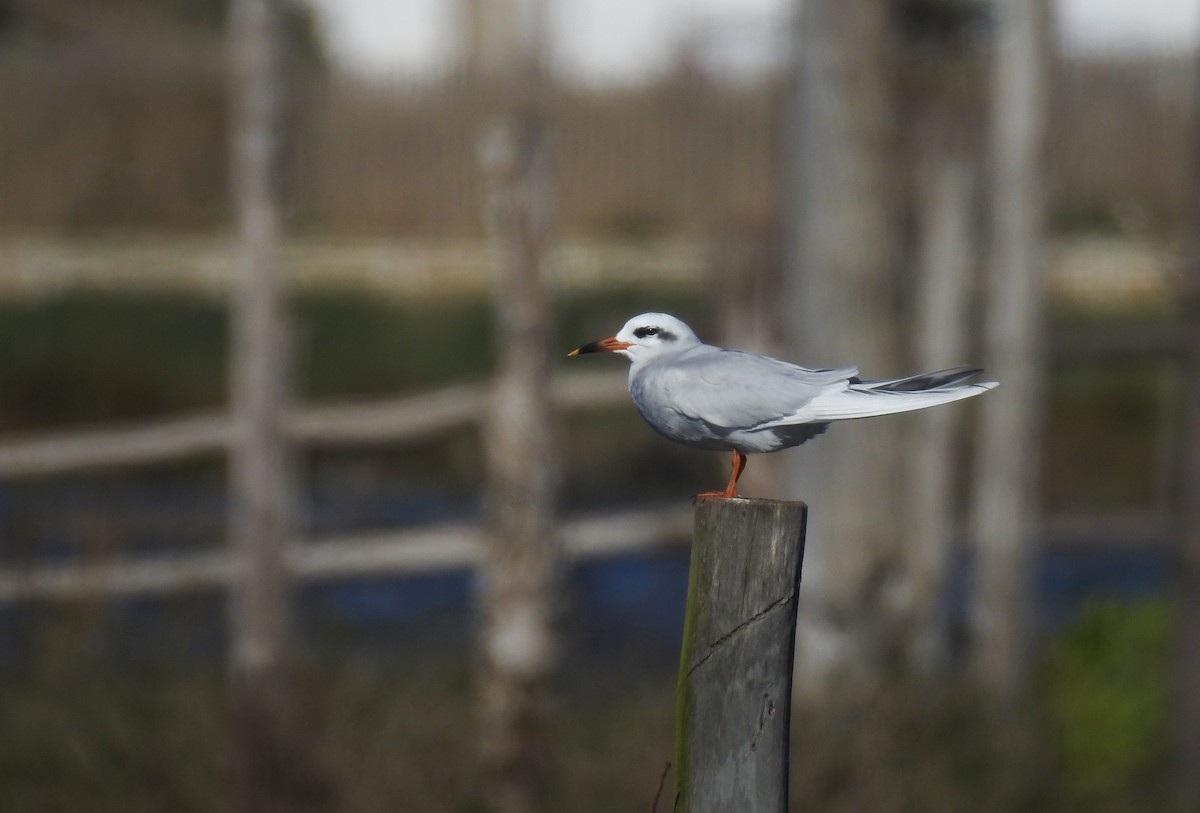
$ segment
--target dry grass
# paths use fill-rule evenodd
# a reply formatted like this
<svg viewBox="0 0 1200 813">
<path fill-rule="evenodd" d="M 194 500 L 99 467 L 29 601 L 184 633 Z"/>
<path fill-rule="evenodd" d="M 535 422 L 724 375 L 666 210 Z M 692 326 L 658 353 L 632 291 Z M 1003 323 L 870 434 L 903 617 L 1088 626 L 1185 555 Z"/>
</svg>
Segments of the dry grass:
<svg viewBox="0 0 1200 813">
<path fill-rule="evenodd" d="M 0 133 L 0 186 L 0 228 L 10 231 L 211 230 L 227 222 L 224 92 L 219 48 L 188 47 L 186 60 L 132 42 L 123 50 L 85 39 L 68 47 L 0 49 L 0 107 L 20 111 Z M 558 225 L 568 234 L 625 238 L 770 224 L 778 214 L 784 84 L 776 78 L 756 85 L 727 86 L 681 71 L 645 88 L 608 90 L 558 86 L 552 96 Z M 313 71 L 297 76 L 287 173 L 291 223 L 296 231 L 356 235 L 472 237 L 482 229 L 475 137 L 495 100 L 459 79 L 386 84 L 332 78 Z M 1190 60 L 1063 62 L 1053 111 L 1051 180 L 1057 224 L 1061 229 L 1160 233 L 1181 223 L 1187 197 L 1186 172 L 1195 123 Z M 928 85 L 976 99 L 954 113 L 962 130 L 977 132 L 981 74 L 957 70 Z M 926 84 L 897 82 L 912 117 L 923 109 Z M 919 141 L 920 122 L 906 120 L 900 128 Z M 916 75 L 929 67 L 913 59 L 901 69 Z"/>
<path fill-rule="evenodd" d="M 995 713 L 970 686 L 944 682 L 893 683 L 868 696 L 823 695 L 820 705 L 796 709 L 793 720 L 792 807 L 797 810 L 930 812 L 1099 811 L 1106 813 L 1166 808 L 1154 773 L 1109 770 L 1101 797 L 1076 782 L 1079 773 L 1064 769 L 1061 746 L 1065 740 L 1038 699 L 1017 712 Z M 230 809 L 234 719 L 221 673 L 116 666 L 59 645 L 59 652 L 18 678 L 9 674 L 0 704 L 0 808 L 17 811 L 214 811 Z M 301 810 L 359 813 L 388 810 L 457 813 L 488 810 L 479 790 L 469 669 L 462 655 L 426 645 L 364 660 L 333 651 L 315 655 L 297 669 L 294 741 L 305 767 L 293 762 L 291 780 L 303 789 Z M 559 698 L 546 744 L 553 772 L 554 809 L 583 813 L 648 810 L 662 769 L 672 755 L 674 679 L 662 666 L 647 668 L 611 655 L 571 671 Z M 670 810 L 675 778 L 669 774 L 659 810 Z M 1078 698 L 1068 685 L 1057 700 Z M 1078 723 L 1070 737 L 1090 736 Z"/>
</svg>

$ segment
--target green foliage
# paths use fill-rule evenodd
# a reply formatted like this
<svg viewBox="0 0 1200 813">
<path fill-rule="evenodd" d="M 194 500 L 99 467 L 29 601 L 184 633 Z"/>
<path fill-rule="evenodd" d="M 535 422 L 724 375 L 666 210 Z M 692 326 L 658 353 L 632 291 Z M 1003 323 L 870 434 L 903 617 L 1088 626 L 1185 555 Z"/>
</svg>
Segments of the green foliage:
<svg viewBox="0 0 1200 813">
<path fill-rule="evenodd" d="M 595 229 L 597 233 L 604 237 L 630 241 L 648 240 L 661 237 L 670 232 L 670 225 L 660 213 L 638 209 L 622 209 L 613 212 L 600 220 Z"/>
<path fill-rule="evenodd" d="M 910 42 L 921 42 L 932 44 L 950 45 L 964 38 L 973 31 L 988 25 L 990 10 L 988 4 L 979 0 L 902 0 L 896 4 L 895 13 L 902 31 Z"/>
<path fill-rule="evenodd" d="M 1110 601 L 1092 603 L 1051 649 L 1046 672 L 1048 709 L 1052 718 L 1069 794 L 1084 802 L 1140 799 L 1144 805 L 1147 793 L 1162 782 L 1161 771 L 1166 759 L 1169 680 L 1168 668 L 1170 616 L 1167 605 L 1160 602 L 1131 605 Z"/>
<path fill-rule="evenodd" d="M 110 813 L 231 810 L 236 792 L 236 721 L 230 689 L 223 670 L 107 664 L 73 643 L 46 657 L 37 656 L 26 674 L 6 676 L 0 696 L 0 810 Z M 308 789 L 309 803 L 297 809 L 349 813 L 388 810 L 460 813 L 490 809 L 480 800 L 476 719 L 468 657 L 422 652 L 395 659 L 380 656 L 365 662 L 335 651 L 322 650 L 294 666 L 290 692 L 296 701 L 291 744 L 303 753 L 304 776 L 297 760 L 287 764 L 288 780 Z M 671 681 L 611 674 L 611 686 L 577 685 L 567 691 L 556 711 L 548 744 L 554 751 L 554 795 L 561 810 L 589 813 L 644 809 L 671 746 Z"/>
<path fill-rule="evenodd" d="M 226 400 L 229 317 L 223 300 L 172 293 L 121 293 L 78 290 L 36 299 L 0 301 L 0 432 L 131 420 L 220 407 Z M 292 303 L 295 338 L 294 374 L 297 392 L 306 400 L 377 396 L 429 388 L 450 382 L 478 380 L 490 372 L 495 355 L 493 310 L 484 296 L 408 302 L 361 292 L 332 290 L 299 294 Z M 570 347 L 615 332 L 627 318 L 640 310 L 662 309 L 695 314 L 695 295 L 640 287 L 564 298 L 547 355 L 561 365 Z"/>
<path fill-rule="evenodd" d="M 1027 707 L 1006 712 L 992 707 L 985 695 L 964 680 L 948 678 L 933 682 L 896 680 L 868 693 L 835 686 L 794 711 L 792 745 L 792 798 L 795 809 L 845 813 L 880 810 L 929 813 L 994 812 L 1056 810 L 1053 800 L 1054 789 L 1036 715 Z"/>
<path fill-rule="evenodd" d="M 1111 201 L 1100 199 L 1088 199 L 1061 203 L 1050 215 L 1050 223 L 1052 231 L 1057 234 L 1068 235 L 1118 235 L 1122 233 L 1121 224 L 1114 211 Z"/>
<path fill-rule="evenodd" d="M 224 400 L 227 333 L 224 309 L 219 301 L 177 294 L 130 294 L 75 292 L 35 299 L 0 301 L 0 431 L 135 419 L 180 411 L 213 408 Z"/>
<path fill-rule="evenodd" d="M 300 392 L 313 399 L 379 395 L 420 388 L 449 381 L 479 379 L 491 369 L 493 357 L 493 316 L 489 303 L 481 297 L 412 302 L 370 296 L 359 292 L 330 291 L 303 295 L 295 300 L 297 385 Z"/>
<path fill-rule="evenodd" d="M 896 681 L 868 694 L 837 686 L 793 710 L 791 796 L 795 809 L 850 813 L 858 811 L 1120 813 L 1167 809 L 1161 796 L 1164 743 L 1167 616 L 1165 605 L 1097 604 L 1052 646 L 1035 700 L 1015 710 L 993 709 L 979 691 L 962 680 Z M 105 628 L 93 606 L 81 605 L 44 620 L 21 667 L 10 665 L 0 691 L 0 811 L 197 811 L 230 809 L 236 724 L 227 678 L 220 668 L 185 666 L 168 648 L 135 664 L 108 660 L 95 652 L 113 630 Z M 362 660 L 334 641 L 314 640 L 292 673 L 296 712 L 292 730 L 311 774 L 303 782 L 320 790 L 313 811 L 413 810 L 454 813 L 482 810 L 470 659 L 458 646 L 428 643 Z M 620 656 L 579 653 L 564 676 L 546 745 L 554 754 L 556 809 L 584 813 L 645 809 L 671 748 L 674 685 L 671 676 Z M 669 811 L 674 775 L 669 778 L 658 809 Z"/>
<path fill-rule="evenodd" d="M 56 811 L 89 810 L 95 813 L 168 810 L 191 811 L 229 809 L 230 765 L 219 756 L 228 752 L 228 710 L 223 704 L 223 675 L 216 673 L 171 676 L 119 673 L 94 662 L 86 670 L 63 663 L 38 665 L 26 675 L 6 682 L 0 712 L 0 808 L 9 811 Z"/>
<path fill-rule="evenodd" d="M 0 429 L 10 430 L 130 420 L 219 407 L 226 399 L 229 317 L 223 301 L 177 294 L 72 292 L 40 299 L 0 302 Z M 295 299 L 297 387 L 304 398 L 347 397 L 377 395 L 482 375 L 490 366 L 492 354 L 489 309 L 480 299 L 413 305 L 360 294 L 305 294 Z"/>
<path fill-rule="evenodd" d="M 1048 378 L 1049 400 L 1044 437 L 1045 505 L 1051 510 L 1114 512 L 1124 509 L 1146 509 L 1155 505 L 1160 496 L 1162 439 L 1175 423 L 1173 413 L 1161 405 L 1178 403 L 1177 392 L 1182 382 L 1169 362 L 1134 361 L 1060 364 Z"/>
</svg>

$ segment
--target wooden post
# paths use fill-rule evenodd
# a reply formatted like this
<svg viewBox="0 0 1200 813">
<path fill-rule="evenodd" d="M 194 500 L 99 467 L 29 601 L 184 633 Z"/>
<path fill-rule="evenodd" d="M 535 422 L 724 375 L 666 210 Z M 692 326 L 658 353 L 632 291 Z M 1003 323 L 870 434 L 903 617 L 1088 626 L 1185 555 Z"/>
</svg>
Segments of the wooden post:
<svg viewBox="0 0 1200 813">
<path fill-rule="evenodd" d="M 479 578 L 480 641 L 478 686 L 481 721 L 479 738 L 486 809 L 495 813 L 525 813 L 553 809 L 554 749 L 547 744 L 553 680 L 559 657 L 557 617 L 562 569 L 561 543 L 555 519 L 558 486 L 553 405 L 545 395 L 550 385 L 549 345 L 550 319 L 547 254 L 554 209 L 547 103 L 549 85 L 543 58 L 545 2 L 505 4 L 522 24 L 504 31 L 519 41 L 495 45 L 511 57 L 493 87 L 500 109 L 479 141 L 485 188 L 485 223 L 496 272 L 495 300 L 498 318 L 498 362 L 484 428 L 487 476 L 488 539 Z"/>
<path fill-rule="evenodd" d="M 233 439 L 231 455 L 232 535 L 240 566 L 232 635 L 234 672 L 243 675 L 272 671 L 280 657 L 284 624 L 282 545 L 292 529 L 284 418 L 287 405 L 287 353 L 286 320 L 281 306 L 280 211 L 281 205 L 277 173 L 281 82 L 278 62 L 280 7 L 274 0 L 240 0 L 231 6 L 231 33 L 234 57 L 233 98 L 233 185 L 239 232 L 240 267 L 231 304 L 234 353 L 231 372 Z"/>
<path fill-rule="evenodd" d="M 1042 390 L 1045 212 L 1045 155 L 1050 67 L 1052 58 L 1052 5 L 1046 0 L 1010 0 L 999 4 L 993 70 L 990 152 L 990 241 L 985 265 L 988 289 L 983 340 L 983 367 L 1004 385 L 979 404 L 971 532 L 974 547 L 972 604 L 970 617 L 973 670 L 981 684 L 1003 703 L 1020 703 L 1030 665 L 1033 623 L 1030 590 L 1037 507 L 1036 490 Z"/>
<path fill-rule="evenodd" d="M 742 499 L 700 501 L 696 511 L 677 699 L 676 757 L 678 789 L 675 810 L 679 813 L 715 813 L 722 810 L 744 813 L 783 813 L 787 810 L 789 734 L 796 618 L 807 509 L 804 503 Z"/>
<path fill-rule="evenodd" d="M 1200 502 L 1195 498 L 1200 491 L 1200 131 L 1194 134 L 1191 171 L 1190 220 L 1189 240 L 1185 247 L 1185 259 L 1189 266 L 1183 280 L 1184 327 L 1183 378 L 1185 384 L 1182 410 L 1183 432 L 1178 486 L 1175 497 L 1178 514 L 1178 531 L 1175 552 L 1174 584 L 1175 622 L 1174 727 L 1175 753 L 1174 776 L 1179 810 L 1200 810 L 1200 647 Z M 1198 61 L 1196 77 L 1200 77 L 1200 65 Z"/>
<path fill-rule="evenodd" d="M 787 176 L 784 183 L 784 276 L 779 303 L 785 357 L 803 358 L 821 366 L 855 364 L 872 377 L 901 372 L 897 269 L 903 243 L 897 181 L 894 49 L 894 4 L 885 0 L 798 0 L 793 41 L 794 76 L 785 127 Z M 821 574 L 805 593 L 798 643 L 802 655 L 796 679 L 801 693 L 818 696 L 832 688 L 870 691 L 880 680 L 873 661 L 889 658 L 896 647 L 894 589 L 902 575 L 903 549 L 894 518 L 900 513 L 904 446 L 892 423 L 864 422 L 847 432 L 834 432 L 787 459 L 789 493 L 800 493 L 823 506 L 808 531 L 818 543 L 809 559 L 810 572 Z"/>
<path fill-rule="evenodd" d="M 237 0 L 229 6 L 231 131 L 231 183 L 239 236 L 239 266 L 231 306 L 232 331 L 231 394 L 233 420 L 230 461 L 230 534 L 236 569 L 231 599 L 231 672 L 238 719 L 237 761 L 240 767 L 242 810 L 287 810 L 293 785 L 302 771 L 294 743 L 288 741 L 283 720 L 289 712 L 284 670 L 287 622 L 285 542 L 294 535 L 295 502 L 286 433 L 288 366 L 287 322 L 282 303 L 281 266 L 282 197 L 279 173 L 282 133 L 283 76 L 282 49 L 284 3 L 279 0 Z"/>
<path fill-rule="evenodd" d="M 962 410 L 925 410 L 914 416 L 905 463 L 908 475 L 908 538 L 904 551 L 908 575 L 908 606 L 911 628 L 906 643 L 910 663 L 919 674 L 928 674 L 945 665 L 947 640 L 940 610 L 952 544 L 958 428 L 963 417 Z M 967 356 L 968 304 L 972 272 L 974 175 L 966 159 L 946 156 L 944 148 L 936 158 L 925 158 L 918 207 L 919 253 L 915 303 L 915 368 L 936 370 Z"/>
</svg>

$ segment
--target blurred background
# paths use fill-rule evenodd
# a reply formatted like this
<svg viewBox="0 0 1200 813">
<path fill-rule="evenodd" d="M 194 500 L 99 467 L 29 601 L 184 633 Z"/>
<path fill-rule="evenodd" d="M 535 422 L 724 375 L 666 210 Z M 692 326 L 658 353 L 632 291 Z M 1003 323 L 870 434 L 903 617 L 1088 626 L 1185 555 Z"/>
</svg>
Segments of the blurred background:
<svg viewBox="0 0 1200 813">
<path fill-rule="evenodd" d="M 611 811 L 648 809 L 672 749 L 675 677 L 687 580 L 692 495 L 725 482 L 727 457 L 670 445 L 643 424 L 628 399 L 621 359 L 564 356 L 648 309 L 677 314 L 708 341 L 885 378 L 967 362 L 987 367 L 1000 389 L 948 409 L 840 426 L 799 449 L 750 461 L 742 493 L 809 503 L 793 726 L 794 810 L 1200 810 L 1200 154 L 1200 7 L 1190 0 L 704 0 L 0 0 L 0 708 L 0 809 L 19 810 Z"/>
</svg>

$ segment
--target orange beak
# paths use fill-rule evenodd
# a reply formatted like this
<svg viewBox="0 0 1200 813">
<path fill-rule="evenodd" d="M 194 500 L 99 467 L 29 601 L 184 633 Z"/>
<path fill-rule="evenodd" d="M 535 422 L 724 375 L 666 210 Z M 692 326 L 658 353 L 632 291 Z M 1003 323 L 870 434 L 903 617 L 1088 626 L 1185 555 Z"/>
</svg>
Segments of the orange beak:
<svg viewBox="0 0 1200 813">
<path fill-rule="evenodd" d="M 570 352 L 569 356 L 600 352 L 611 352 L 628 348 L 632 345 L 627 342 L 619 341 L 614 337 L 610 337 L 584 345 Z"/>
</svg>

